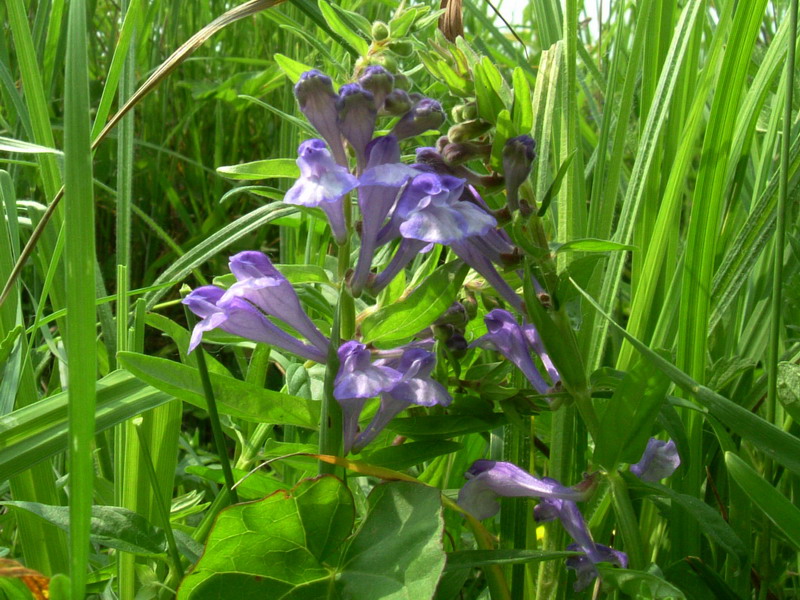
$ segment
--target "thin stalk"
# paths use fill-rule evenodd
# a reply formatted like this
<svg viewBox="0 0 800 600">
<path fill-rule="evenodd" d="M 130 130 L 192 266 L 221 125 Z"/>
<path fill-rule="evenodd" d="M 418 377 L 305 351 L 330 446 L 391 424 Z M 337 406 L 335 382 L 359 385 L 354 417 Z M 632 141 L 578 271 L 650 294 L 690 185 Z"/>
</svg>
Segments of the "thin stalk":
<svg viewBox="0 0 800 600">
<path fill-rule="evenodd" d="M 226 447 L 225 440 L 220 421 L 214 393 L 212 387 L 202 346 L 198 346 L 195 351 L 195 355 L 207 405 L 216 451 L 219 457 L 227 490 L 233 504 L 238 503 L 238 496 L 234 486 L 234 479 Z M 193 313 L 186 308 L 185 311 L 188 325 L 190 329 L 194 327 L 196 320 Z"/>
<path fill-rule="evenodd" d="M 630 569 L 644 569 L 648 563 L 643 547 L 637 518 L 632 505 L 627 485 L 618 472 L 609 472 L 607 476 L 610 484 L 614 509 L 617 519 L 617 525 L 622 537 L 630 562 Z"/>
<path fill-rule="evenodd" d="M 148 446 L 148 441 L 141 430 L 142 420 L 140 417 L 133 420 L 133 424 L 139 438 L 140 446 L 144 459 L 144 466 L 147 472 L 153 487 L 153 492 L 155 511 L 161 521 L 161 525 L 165 532 L 167 540 L 170 557 L 174 568 L 182 580 L 185 574 L 181 561 L 180 554 L 178 549 L 170 522 L 169 511 L 162 501 L 163 496 L 158 481 L 158 477 L 156 473 Z"/>
<path fill-rule="evenodd" d="M 790 10 L 790 27 L 786 68 L 787 85 L 784 100 L 784 109 L 780 156 L 780 171 L 776 229 L 775 233 L 771 306 L 768 383 L 766 413 L 766 420 L 777 425 L 775 421 L 777 401 L 777 374 L 780 357 L 780 348 L 783 278 L 784 255 L 788 191 L 793 92 L 794 86 L 792 82 L 795 71 L 798 7 L 798 0 L 792 0 Z"/>
<path fill-rule="evenodd" d="M 339 361 L 337 353 L 340 339 L 339 335 L 342 307 L 342 298 L 349 295 L 343 284 L 340 294 L 340 300 L 334 318 L 332 333 L 324 382 L 324 392 L 320 416 L 319 439 L 319 446 L 320 454 L 336 456 L 341 456 L 343 446 L 342 441 L 342 432 L 343 420 L 341 408 L 333 394 L 334 381 L 339 368 Z M 336 472 L 335 465 L 320 461 L 319 474 L 331 474 Z"/>
</svg>

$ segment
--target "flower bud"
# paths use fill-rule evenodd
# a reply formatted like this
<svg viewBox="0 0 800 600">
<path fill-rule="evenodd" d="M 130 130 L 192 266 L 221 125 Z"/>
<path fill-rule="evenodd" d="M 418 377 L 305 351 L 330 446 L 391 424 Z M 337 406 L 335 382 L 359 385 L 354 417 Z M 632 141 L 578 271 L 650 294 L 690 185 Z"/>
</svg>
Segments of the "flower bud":
<svg viewBox="0 0 800 600">
<path fill-rule="evenodd" d="M 442 151 L 442 155 L 445 161 L 451 165 L 457 165 L 462 164 L 476 158 L 487 158 L 491 152 L 491 146 L 487 144 L 478 144 L 467 142 L 451 143 L 445 146 Z"/>
<path fill-rule="evenodd" d="M 519 188 L 530 175 L 532 163 L 536 155 L 535 150 L 536 142 L 528 135 L 523 135 L 507 140 L 503 150 L 502 159 L 509 208 L 513 211 L 519 209 L 518 192 Z"/>
<path fill-rule="evenodd" d="M 488 132 L 491 128 L 491 123 L 480 119 L 472 119 L 474 120 L 465 121 L 451 127 L 448 132 L 448 138 L 455 143 L 468 141 L 479 137 Z"/>
<path fill-rule="evenodd" d="M 418 135 L 432 129 L 436 129 L 440 127 L 445 119 L 445 115 L 440 103 L 434 100 L 427 98 L 423 98 L 408 112 L 400 119 L 391 132 L 400 140 Z"/>
<path fill-rule="evenodd" d="M 411 101 L 408 94 L 405 90 L 395 88 L 385 97 L 383 105 L 383 110 L 387 113 L 394 115 L 398 115 L 405 114 L 411 108 Z"/>
<path fill-rule="evenodd" d="M 464 357 L 469 349 L 469 345 L 464 336 L 460 333 L 454 333 L 446 342 L 446 346 L 456 359 L 460 359 Z"/>
<path fill-rule="evenodd" d="M 387 24 L 381 21 L 377 21 L 373 23 L 371 31 L 372 38 L 376 41 L 383 41 L 389 38 L 390 33 L 389 28 Z"/>
<path fill-rule="evenodd" d="M 359 78 L 358 82 L 362 88 L 373 94 L 375 102 L 376 109 L 380 110 L 383 106 L 386 96 L 392 91 L 394 82 L 394 76 L 383 67 L 379 65 L 373 65 L 365 68 Z"/>
<path fill-rule="evenodd" d="M 402 57 L 410 57 L 413 53 L 413 47 L 411 43 L 407 41 L 403 40 L 391 41 L 388 46 L 391 51 Z"/>
<path fill-rule="evenodd" d="M 331 79 L 317 70 L 311 70 L 302 74 L 294 88 L 294 92 L 301 110 L 308 120 L 327 142 L 337 163 L 344 166 L 347 162 L 342 143 L 337 118 L 337 95 L 334 91 Z"/>
<path fill-rule="evenodd" d="M 354 149 L 359 165 L 363 166 L 365 162 L 365 150 L 373 135 L 377 116 L 374 96 L 357 84 L 347 84 L 340 89 L 340 96 L 337 103 L 339 127 L 342 133 Z"/>
<path fill-rule="evenodd" d="M 396 73 L 394 77 L 395 77 L 394 83 L 395 89 L 400 89 L 408 91 L 410 88 L 410 82 L 407 76 L 401 73 Z"/>
</svg>

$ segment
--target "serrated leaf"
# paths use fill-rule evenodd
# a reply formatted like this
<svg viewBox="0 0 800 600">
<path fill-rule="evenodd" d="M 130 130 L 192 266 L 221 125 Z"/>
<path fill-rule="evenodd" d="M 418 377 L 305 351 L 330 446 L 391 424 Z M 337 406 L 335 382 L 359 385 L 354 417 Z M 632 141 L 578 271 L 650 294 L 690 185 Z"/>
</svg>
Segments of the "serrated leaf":
<svg viewBox="0 0 800 600">
<path fill-rule="evenodd" d="M 291 159 L 280 158 L 256 161 L 235 165 L 218 167 L 217 172 L 221 175 L 229 179 L 240 180 L 259 180 L 275 178 L 284 178 L 295 179 L 299 177 L 300 172 L 295 160 Z"/>
<path fill-rule="evenodd" d="M 361 325 L 363 343 L 372 343 L 382 347 L 395 347 L 407 341 L 417 333 L 431 324 L 455 301 L 469 267 L 459 261 L 453 261 L 440 267 L 429 277 L 402 300 L 381 309 L 365 318 Z"/>
</svg>

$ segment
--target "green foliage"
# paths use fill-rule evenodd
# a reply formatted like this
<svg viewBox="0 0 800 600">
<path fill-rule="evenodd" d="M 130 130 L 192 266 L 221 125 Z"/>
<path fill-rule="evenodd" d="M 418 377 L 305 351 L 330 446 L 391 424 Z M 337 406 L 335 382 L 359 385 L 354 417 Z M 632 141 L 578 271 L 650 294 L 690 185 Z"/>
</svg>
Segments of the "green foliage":
<svg viewBox="0 0 800 600">
<path fill-rule="evenodd" d="M 441 539 L 443 524 L 439 494 L 435 489 L 406 482 L 380 484 L 369 494 L 367 512 L 357 530 L 351 534 L 355 516 L 353 497 L 347 488 L 335 477 L 327 475 L 316 479 L 304 481 L 290 491 L 278 492 L 260 501 L 229 508 L 221 513 L 209 537 L 205 554 L 180 588 L 178 599 L 218 597 L 235 588 L 242 597 L 340 598 L 423 598 L 432 596 L 445 562 Z"/>
</svg>

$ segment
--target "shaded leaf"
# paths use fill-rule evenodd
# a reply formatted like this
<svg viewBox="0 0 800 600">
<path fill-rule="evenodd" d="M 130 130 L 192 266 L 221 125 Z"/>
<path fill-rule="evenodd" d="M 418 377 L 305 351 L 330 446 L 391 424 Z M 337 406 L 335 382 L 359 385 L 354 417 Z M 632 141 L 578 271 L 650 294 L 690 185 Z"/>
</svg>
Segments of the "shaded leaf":
<svg viewBox="0 0 800 600">
<path fill-rule="evenodd" d="M 93 543 L 138 555 L 157 555 L 166 552 L 167 548 L 166 536 L 163 530 L 152 525 L 142 516 L 125 508 L 95 505 L 92 509 L 90 538 Z M 65 531 L 69 531 L 70 515 L 68 506 L 53 506 L 33 502 L 15 501 L 5 501 L 0 504 L 18 510 L 22 510 L 36 515 Z"/>
</svg>

